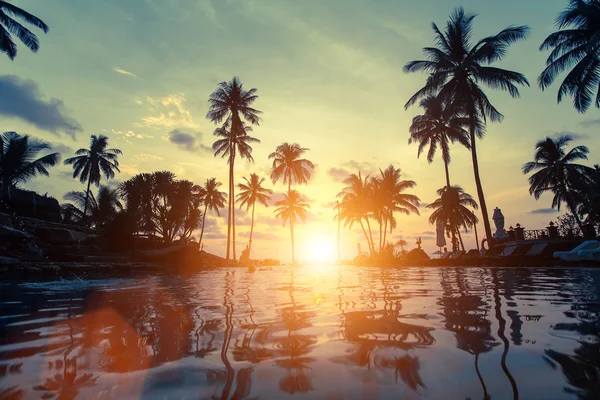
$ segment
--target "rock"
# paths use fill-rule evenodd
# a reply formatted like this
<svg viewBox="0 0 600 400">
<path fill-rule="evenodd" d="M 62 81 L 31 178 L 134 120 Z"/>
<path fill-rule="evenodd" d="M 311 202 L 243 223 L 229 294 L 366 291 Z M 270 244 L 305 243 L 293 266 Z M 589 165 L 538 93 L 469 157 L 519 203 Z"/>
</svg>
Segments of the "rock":
<svg viewBox="0 0 600 400">
<path fill-rule="evenodd" d="M 7 237 L 15 239 L 30 239 L 34 237 L 26 232 L 24 232 L 13 228 L 9 226 L 4 225 L 0 225 L 0 237 Z"/>
<path fill-rule="evenodd" d="M 38 227 L 35 231 L 36 236 L 42 240 L 48 243 L 53 244 L 63 244 L 61 245 L 78 244 L 87 241 L 87 234 L 80 232 L 64 228 Z"/>
<path fill-rule="evenodd" d="M 16 258 L 0 256 L 0 265 L 14 265 L 19 263 L 20 261 L 20 260 Z"/>
</svg>

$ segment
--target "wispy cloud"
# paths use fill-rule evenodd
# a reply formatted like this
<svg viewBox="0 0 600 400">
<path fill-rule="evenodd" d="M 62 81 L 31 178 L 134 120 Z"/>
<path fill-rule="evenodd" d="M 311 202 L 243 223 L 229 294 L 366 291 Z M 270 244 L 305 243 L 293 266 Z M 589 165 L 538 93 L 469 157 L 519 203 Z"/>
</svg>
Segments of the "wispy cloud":
<svg viewBox="0 0 600 400">
<path fill-rule="evenodd" d="M 553 214 L 559 212 L 554 209 L 550 208 L 543 208 L 539 209 L 535 209 L 530 211 L 529 214 Z"/>
<path fill-rule="evenodd" d="M 589 119 L 578 123 L 578 125 L 584 128 L 591 128 L 600 125 L 600 118 L 595 118 L 593 119 Z"/>
<path fill-rule="evenodd" d="M 146 97 L 146 101 L 150 106 L 149 110 L 153 115 L 142 118 L 141 122 L 134 123 L 134 126 L 143 127 L 151 127 L 157 129 L 165 128 L 168 129 L 179 129 L 184 128 L 193 129 L 197 129 L 198 125 L 194 122 L 191 112 L 185 107 L 186 97 L 182 94 L 171 94 L 160 98 Z"/>
<path fill-rule="evenodd" d="M 116 67 L 112 69 L 114 70 L 113 71 L 119 74 L 133 77 L 137 78 L 137 75 L 129 71 Z"/>
<path fill-rule="evenodd" d="M 119 137 L 120 137 L 126 142 L 132 144 L 131 139 L 140 139 L 153 138 L 153 136 L 151 135 L 135 132 L 132 130 L 118 130 L 112 129 L 112 133 Z"/>
</svg>

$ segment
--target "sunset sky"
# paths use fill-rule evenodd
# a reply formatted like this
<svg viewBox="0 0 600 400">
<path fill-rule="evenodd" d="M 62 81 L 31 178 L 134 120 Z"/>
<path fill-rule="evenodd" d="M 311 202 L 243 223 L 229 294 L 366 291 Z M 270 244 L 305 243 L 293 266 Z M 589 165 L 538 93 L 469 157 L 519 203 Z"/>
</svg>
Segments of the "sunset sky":
<svg viewBox="0 0 600 400">
<path fill-rule="evenodd" d="M 332 206 L 344 175 L 359 169 L 372 175 L 392 163 L 418 184 L 414 192 L 426 205 L 436 198 L 435 190 L 444 185 L 443 165 L 439 157 L 430 166 L 424 156 L 417 160 L 417 145 L 408 146 L 408 127 L 420 108 L 403 109 L 406 100 L 425 83 L 425 75 L 402 73 L 402 68 L 407 61 L 421 58 L 421 47 L 433 45 L 432 20 L 442 27 L 455 5 L 479 15 L 475 21 L 475 38 L 494 34 L 508 25 L 529 25 L 532 31 L 529 39 L 510 48 L 506 59 L 497 65 L 524 73 L 533 87 L 521 89 L 521 99 L 513 100 L 506 93 L 487 91 L 493 103 L 506 116 L 503 123 L 489 125 L 486 137 L 478 145 L 481 172 L 490 214 L 499 206 L 507 218 L 506 227 L 518 223 L 530 229 L 543 228 L 560 214 L 550 211 L 550 195 L 537 201 L 529 196 L 527 178 L 520 173 L 521 165 L 531 159 L 537 140 L 569 131 L 591 150 L 590 164 L 600 162 L 600 120 L 597 108 L 580 115 L 573 108 L 570 100 L 556 105 L 557 84 L 542 93 L 535 83 L 548 54 L 537 51 L 541 41 L 553 30 L 555 17 L 567 2 L 563 0 L 498 1 L 402 0 L 107 0 L 13 0 L 15 4 L 43 19 L 51 28 L 47 36 L 40 33 L 41 50 L 34 55 L 20 43 L 16 61 L 0 56 L 0 113 L 3 130 L 33 135 L 52 143 L 65 159 L 80 147 L 87 147 L 91 133 L 108 135 L 110 146 L 122 149 L 121 170 L 112 185 L 141 172 L 167 170 L 199 184 L 214 176 L 226 186 L 228 170 L 225 160 L 212 155 L 214 125 L 205 119 L 208 96 L 220 82 L 238 75 L 247 88 L 256 87 L 260 97 L 254 106 L 264 112 L 262 124 L 252 134 L 263 142 L 254 146 L 254 166 L 239 160 L 236 166 L 236 183 L 253 171 L 266 178 L 270 170 L 269 154 L 282 142 L 296 142 L 311 149 L 307 156 L 318 166 L 309 185 L 297 188 L 312 204 L 310 220 L 297 226 L 297 258 L 303 262 L 312 259 L 315 247 L 328 247 L 334 259 L 337 227 Z M 272 257 L 290 261 L 289 230 L 273 217 L 273 208 L 258 207 L 252 258 Z M 427 252 L 435 251 L 434 229 L 428 222 L 429 211 L 422 207 L 420 216 L 398 216 L 398 226 L 391 238 L 405 238 L 411 249 L 419 235 Z M 24 187 L 61 198 L 66 191 L 84 190 L 84 186 L 71 178 L 70 166 L 53 167 L 50 178 L 36 178 Z M 470 154 L 458 146 L 452 148 L 451 180 L 476 197 Z M 207 219 L 205 251 L 224 256 L 226 230 L 225 211 L 220 218 L 210 213 Z M 363 250 L 368 247 L 358 230 L 342 232 L 342 257 L 352 259 L 356 254 L 359 239 Z M 250 223 L 249 213 L 238 212 L 238 255 L 247 242 Z M 281 183 L 272 187 L 279 194 L 286 189 Z M 474 237 L 469 233 L 466 244 L 474 248 Z"/>
</svg>

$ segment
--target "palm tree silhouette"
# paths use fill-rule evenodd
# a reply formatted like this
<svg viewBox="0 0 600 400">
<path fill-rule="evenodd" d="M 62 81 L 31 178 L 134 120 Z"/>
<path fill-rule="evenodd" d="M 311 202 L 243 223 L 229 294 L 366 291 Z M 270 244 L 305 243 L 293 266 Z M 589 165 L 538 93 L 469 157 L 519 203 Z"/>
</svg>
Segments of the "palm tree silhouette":
<svg viewBox="0 0 600 400">
<path fill-rule="evenodd" d="M 216 212 L 219 217 L 220 215 L 219 209 L 225 207 L 226 193 L 219 191 L 220 186 L 222 186 L 222 183 L 218 182 L 215 178 L 207 179 L 207 180 L 203 188 L 203 196 L 202 201 L 205 207 L 203 215 L 201 233 L 199 241 L 200 248 L 202 248 L 202 242 L 205 225 L 206 214 L 208 210 Z"/>
<path fill-rule="evenodd" d="M 303 201 L 300 194 L 296 190 L 292 190 L 285 194 L 284 195 L 284 199 L 275 203 L 277 207 L 275 211 L 277 217 L 283 219 L 284 225 L 289 220 L 291 237 L 292 261 L 293 266 L 295 263 L 294 240 L 294 224 L 299 217 L 304 222 L 306 221 L 308 212 L 307 209 L 309 205 Z"/>
<path fill-rule="evenodd" d="M 464 252 L 464 245 L 460 236 L 460 227 L 468 228 L 479 222 L 474 213 L 468 208 L 478 209 L 478 206 L 474 199 L 459 186 L 455 185 L 438 189 L 437 193 L 440 197 L 426 207 L 434 210 L 428 219 L 431 224 L 441 223 L 451 232 L 454 246 L 456 234 L 459 235 L 461 246 Z"/>
<path fill-rule="evenodd" d="M 227 136 L 222 136 L 224 141 L 230 136 L 230 144 L 227 154 L 224 149 L 220 154 L 229 156 L 228 162 L 229 166 L 229 189 L 228 212 L 228 231 L 226 259 L 229 260 L 231 241 L 231 229 L 233 225 L 234 244 L 233 245 L 233 258 L 236 259 L 235 250 L 235 234 L 234 185 L 234 165 L 237 147 L 233 142 L 234 138 L 239 138 L 245 135 L 249 128 L 244 125 L 244 120 L 248 122 L 252 125 L 259 125 L 260 121 L 259 115 L 262 112 L 251 107 L 258 97 L 256 87 L 246 91 L 238 77 L 234 77 L 230 82 L 221 82 L 213 93 L 209 96 L 209 110 L 206 116 L 209 120 L 217 124 L 223 122 L 222 132 L 215 131 L 215 135 L 220 136 L 226 132 L 228 128 L 232 133 Z M 213 145 L 213 149 L 217 156 L 215 145 Z"/>
<path fill-rule="evenodd" d="M 223 157 L 227 156 L 230 167 L 230 179 L 233 179 L 233 164 L 237 153 L 241 158 L 245 158 L 251 162 L 255 162 L 252 156 L 252 148 L 249 143 L 260 143 L 260 140 L 250 136 L 246 133 L 252 131 L 252 127 L 240 123 L 240 129 L 236 130 L 231 129 L 226 125 L 215 130 L 214 135 L 221 138 L 213 143 L 213 147 L 214 155 Z M 235 222 L 234 191 L 235 187 L 232 183 L 230 186 L 231 193 L 230 194 L 231 207 L 228 218 L 228 238 L 231 232 L 233 256 L 233 259 L 236 260 L 236 252 L 235 245 L 236 241 Z"/>
<path fill-rule="evenodd" d="M 29 48 L 32 52 L 37 52 L 39 48 L 39 41 L 35 34 L 22 25 L 17 21 L 13 17 L 23 20 L 27 23 L 40 29 L 45 33 L 49 32 L 49 27 L 40 19 L 20 8 L 6 1 L 0 0 L 0 51 L 6 54 L 13 61 L 17 54 L 17 47 L 11 37 L 11 33 L 17 36 L 25 46 Z"/>
<path fill-rule="evenodd" d="M 118 188 L 119 195 L 125 200 L 126 208 L 127 212 L 133 216 L 136 222 L 137 232 L 149 233 L 155 231 L 154 223 L 152 219 L 153 211 L 152 209 L 154 204 L 153 199 L 153 175 L 148 173 L 139 174 L 120 184 Z"/>
<path fill-rule="evenodd" d="M 82 210 L 85 206 L 86 199 L 88 196 L 84 191 L 72 191 L 65 194 L 63 198 L 74 203 L 69 209 L 79 221 L 92 220 L 97 227 L 112 219 L 123 207 L 120 201 L 117 189 L 111 189 L 104 185 L 100 185 L 97 196 L 92 193 L 89 194 L 89 207 L 85 215 Z"/>
<path fill-rule="evenodd" d="M 313 163 L 307 159 L 300 158 L 310 149 L 304 148 L 296 143 L 284 143 L 276 147 L 276 151 L 269 155 L 269 159 L 273 159 L 271 178 L 274 184 L 281 180 L 288 185 L 288 193 L 291 193 L 291 183 L 302 184 L 307 184 L 314 169 Z"/>
<path fill-rule="evenodd" d="M 51 149 L 50 145 L 27 135 L 20 135 L 15 132 L 5 132 L 0 137 L 0 181 L 3 195 L 10 196 L 10 187 L 16 187 L 19 183 L 23 183 L 39 174 L 49 176 L 47 168 L 56 165 L 60 158 L 60 153 L 53 153 L 37 158 L 38 153 L 42 151 Z"/>
<path fill-rule="evenodd" d="M 530 85 L 525 77 L 520 73 L 489 66 L 491 64 L 502 59 L 510 45 L 526 38 L 529 28 L 525 26 L 510 26 L 494 36 L 485 37 L 472 46 L 471 39 L 474 15 L 465 14 L 463 8 L 457 8 L 451 15 L 444 33 L 439 30 L 435 23 L 431 25 L 436 36 L 435 46 L 422 49 L 427 59 L 409 62 L 403 69 L 408 73 L 422 71 L 430 73 L 425 86 L 410 98 L 404 107 L 407 108 L 420 99 L 434 94 L 441 97 L 446 104 L 458 104 L 464 111 L 469 123 L 470 142 L 474 174 L 487 240 L 491 243 L 493 239 L 480 176 L 476 148 L 476 137 L 482 137 L 483 131 L 477 128 L 480 120 L 485 124 L 487 118 L 500 122 L 504 117 L 491 103 L 479 84 L 482 83 L 491 88 L 505 90 L 513 97 L 519 97 L 519 91 L 516 85 Z"/>
<path fill-rule="evenodd" d="M 118 149 L 107 149 L 108 143 L 108 138 L 103 135 L 98 136 L 92 135 L 90 139 L 90 148 L 86 149 L 82 148 L 76 151 L 76 156 L 65 160 L 64 165 L 73 165 L 74 170 L 73 174 L 73 178 L 79 177 L 81 184 L 87 182 L 86 199 L 83 214 L 86 215 L 90 192 L 90 186 L 93 182 L 98 187 L 103 173 L 107 180 L 115 177 L 115 170 L 120 173 L 118 159 L 118 155 L 122 154 L 122 151 Z"/>
<path fill-rule="evenodd" d="M 583 226 L 577 211 L 577 201 L 576 191 L 591 183 L 590 177 L 594 169 L 574 162 L 578 160 L 587 160 L 588 148 L 584 146 L 577 146 L 566 152 L 565 147 L 574 139 L 569 135 L 562 135 L 556 140 L 548 137 L 536 143 L 536 150 L 533 161 L 525 164 L 522 169 L 523 175 L 538 171 L 529 177 L 530 188 L 529 192 L 536 200 L 540 198 L 542 194 L 548 191 L 552 192 L 554 196 L 551 207 L 559 210 L 562 202 L 566 202 L 583 233 Z"/>
<path fill-rule="evenodd" d="M 557 102 L 561 102 L 564 96 L 572 96 L 575 109 L 581 113 L 587 111 L 593 101 L 596 107 L 600 107 L 600 95 L 593 99 L 594 93 L 600 89 L 600 66 L 598 62 L 598 49 L 600 45 L 600 3 L 596 0 L 570 0 L 567 8 L 559 14 L 556 20 L 556 25 L 559 30 L 549 35 L 540 46 L 540 51 L 553 49 L 546 62 L 546 67 L 537 80 L 542 91 L 549 87 L 561 73 L 569 70 L 558 91 Z"/>
<path fill-rule="evenodd" d="M 438 146 L 441 150 L 445 169 L 446 185 L 450 186 L 449 170 L 448 166 L 451 160 L 449 144 L 457 141 L 468 149 L 470 149 L 469 133 L 463 128 L 468 125 L 468 120 L 460 115 L 459 111 L 456 107 L 449 103 L 445 104 L 441 97 L 427 96 L 420 101 L 420 105 L 423 109 L 424 113 L 413 118 L 412 124 L 409 129 L 411 134 L 408 143 L 418 143 L 418 158 L 428 145 L 427 156 L 427 162 L 432 163 L 434 159 Z"/>
<path fill-rule="evenodd" d="M 270 200 L 270 195 L 274 192 L 261 186 L 265 179 L 266 178 L 259 178 L 258 174 L 252 173 L 249 179 L 244 176 L 245 183 L 238 184 L 240 192 L 237 196 L 237 202 L 241 202 L 240 207 L 246 206 L 246 211 L 252 206 L 252 215 L 251 226 L 248 249 L 249 249 L 248 255 L 249 257 L 251 251 L 253 231 L 255 216 L 255 209 L 256 201 L 268 208 L 268 200 Z"/>
<path fill-rule="evenodd" d="M 391 165 L 383 171 L 380 168 L 380 177 L 373 180 L 374 186 L 375 203 L 379 206 L 378 218 L 380 226 L 380 234 L 379 238 L 380 244 L 379 249 L 380 253 L 386 243 L 388 224 L 391 232 L 396 226 L 396 221 L 394 217 L 394 212 L 399 212 L 406 215 L 413 213 L 419 214 L 418 207 L 420 199 L 415 195 L 403 193 L 405 190 L 415 188 L 416 182 L 409 180 L 401 180 L 402 174 L 400 169 Z M 382 233 L 382 225 L 384 225 L 383 234 Z"/>
<path fill-rule="evenodd" d="M 335 207 L 340 209 L 339 213 L 344 222 L 345 227 L 351 229 L 354 223 L 358 222 L 360 225 L 367 241 L 371 255 L 375 253 L 369 220 L 369 214 L 372 207 L 371 204 L 372 200 L 371 191 L 371 180 L 368 175 L 364 178 L 359 170 L 358 174 L 350 174 L 343 182 L 346 186 L 338 193 L 336 197 L 341 199 L 341 202 Z M 365 219 L 369 230 L 368 235 L 363 223 Z"/>
</svg>

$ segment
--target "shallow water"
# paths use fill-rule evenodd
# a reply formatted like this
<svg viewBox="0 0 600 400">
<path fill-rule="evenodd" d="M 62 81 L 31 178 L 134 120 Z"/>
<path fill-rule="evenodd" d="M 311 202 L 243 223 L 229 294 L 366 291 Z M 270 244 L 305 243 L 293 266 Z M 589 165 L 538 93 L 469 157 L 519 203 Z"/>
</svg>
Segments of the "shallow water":
<svg viewBox="0 0 600 400">
<path fill-rule="evenodd" d="M 154 276 L 136 280 L 63 281 L 25 284 L 5 283 L 0 285 L 0 399 L 14 398 L 107 399 L 313 398 L 326 399 L 395 398 L 460 399 L 516 399 L 597 398 L 600 388 L 600 270 L 578 269 L 544 269 L 416 268 L 392 269 L 337 267 L 306 267 L 293 269 L 283 268 L 252 273 L 239 269 L 223 269 L 200 273 L 189 277 Z"/>
</svg>

